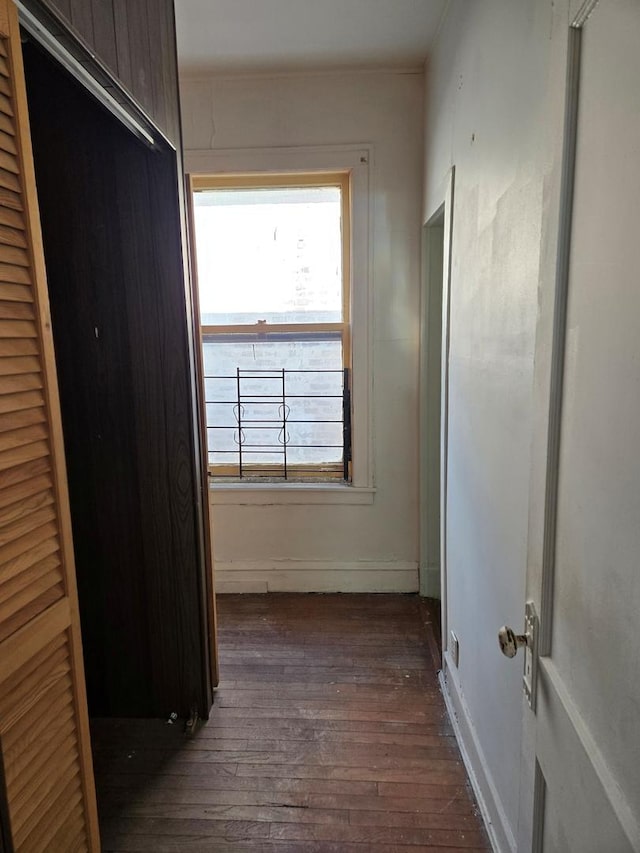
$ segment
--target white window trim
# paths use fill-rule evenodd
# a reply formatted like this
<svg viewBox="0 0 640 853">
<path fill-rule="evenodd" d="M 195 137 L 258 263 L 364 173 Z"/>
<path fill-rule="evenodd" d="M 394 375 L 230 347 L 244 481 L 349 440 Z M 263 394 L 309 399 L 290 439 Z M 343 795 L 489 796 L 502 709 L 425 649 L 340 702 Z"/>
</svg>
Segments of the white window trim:
<svg viewBox="0 0 640 853">
<path fill-rule="evenodd" d="M 373 148 L 369 145 L 317 146 L 318 147 L 185 150 L 185 171 L 191 175 L 228 174 L 300 173 L 349 171 L 351 179 L 351 289 L 352 367 L 352 482 L 348 484 L 281 483 L 276 484 L 210 483 L 210 496 L 212 504 L 275 504 L 288 503 L 311 504 L 321 503 L 352 504 L 372 503 L 375 491 L 373 479 L 371 351 L 372 303 L 371 260 L 370 172 Z"/>
<path fill-rule="evenodd" d="M 360 505 L 373 504 L 375 488 L 357 487 L 349 484 L 307 483 L 284 482 L 280 484 L 266 483 L 245 483 L 241 482 L 225 483 L 210 483 L 209 499 L 210 505 L 268 505 L 291 504 L 313 505 L 318 504 Z"/>
</svg>

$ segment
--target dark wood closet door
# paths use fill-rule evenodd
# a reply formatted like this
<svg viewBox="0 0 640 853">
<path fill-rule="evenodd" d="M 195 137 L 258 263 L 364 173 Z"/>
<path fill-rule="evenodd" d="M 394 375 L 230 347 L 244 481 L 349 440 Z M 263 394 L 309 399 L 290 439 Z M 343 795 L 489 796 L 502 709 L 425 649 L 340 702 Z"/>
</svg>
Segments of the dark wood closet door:
<svg viewBox="0 0 640 853">
<path fill-rule="evenodd" d="M 205 591 L 199 484 L 189 343 L 190 311 L 185 292 L 177 156 L 168 146 L 152 150 L 137 140 L 35 45 L 24 46 L 33 143 L 62 407 L 90 712 L 92 716 L 155 717 L 209 715 L 211 678 L 206 613 L 214 604 Z"/>
</svg>

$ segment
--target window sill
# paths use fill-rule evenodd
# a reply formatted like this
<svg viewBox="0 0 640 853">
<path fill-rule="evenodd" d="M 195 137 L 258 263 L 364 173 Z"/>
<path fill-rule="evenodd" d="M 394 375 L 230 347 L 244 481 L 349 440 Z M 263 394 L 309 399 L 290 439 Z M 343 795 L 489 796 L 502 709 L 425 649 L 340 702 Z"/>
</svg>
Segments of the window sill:
<svg viewBox="0 0 640 853">
<path fill-rule="evenodd" d="M 310 505 L 371 505 L 374 501 L 375 489 L 370 487 L 358 487 L 342 484 L 284 483 L 275 485 L 271 483 L 260 484 L 252 483 L 209 483 L 209 497 L 211 505 L 282 505 L 287 504 Z"/>
</svg>

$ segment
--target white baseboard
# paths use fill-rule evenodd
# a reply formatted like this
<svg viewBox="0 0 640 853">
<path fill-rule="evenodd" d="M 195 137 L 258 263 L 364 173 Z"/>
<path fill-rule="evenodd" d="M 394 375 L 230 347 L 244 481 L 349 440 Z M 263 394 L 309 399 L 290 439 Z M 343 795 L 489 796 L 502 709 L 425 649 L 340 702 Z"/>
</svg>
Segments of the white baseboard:
<svg viewBox="0 0 640 853">
<path fill-rule="evenodd" d="M 473 788 L 494 853 L 516 853 L 516 840 L 507 820 L 506 815 L 482 750 L 464 698 L 460 690 L 454 667 L 448 653 L 444 654 L 444 670 L 439 674 L 445 702 L 456 736 L 470 781 Z"/>
<path fill-rule="evenodd" d="M 215 561 L 215 586 L 218 593 L 314 592 L 408 593 L 419 592 L 418 564 L 408 562 L 376 562 L 370 561 L 344 562 L 282 560 L 260 561 Z"/>
</svg>

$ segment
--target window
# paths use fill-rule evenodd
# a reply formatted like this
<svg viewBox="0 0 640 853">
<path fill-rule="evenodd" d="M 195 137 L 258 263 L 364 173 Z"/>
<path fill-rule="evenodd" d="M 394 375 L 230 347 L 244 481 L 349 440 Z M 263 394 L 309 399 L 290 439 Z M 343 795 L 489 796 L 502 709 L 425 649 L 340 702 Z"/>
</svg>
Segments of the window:
<svg viewBox="0 0 640 853">
<path fill-rule="evenodd" d="M 209 470 L 215 480 L 351 481 L 350 181 L 348 172 L 252 176 L 202 176 L 193 178 L 195 237 L 203 343 Z"/>
</svg>

